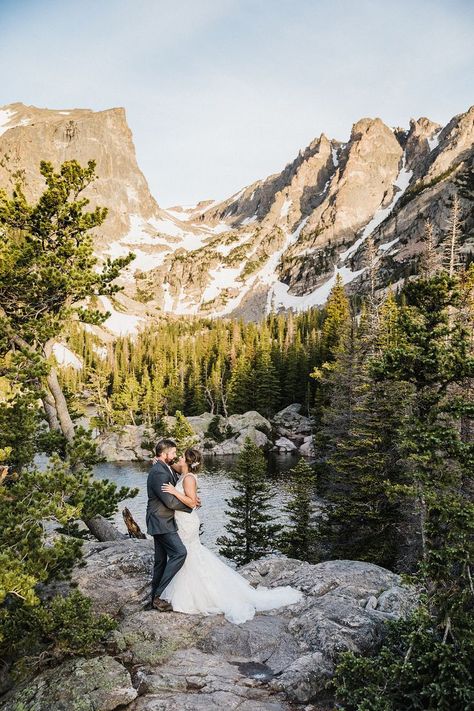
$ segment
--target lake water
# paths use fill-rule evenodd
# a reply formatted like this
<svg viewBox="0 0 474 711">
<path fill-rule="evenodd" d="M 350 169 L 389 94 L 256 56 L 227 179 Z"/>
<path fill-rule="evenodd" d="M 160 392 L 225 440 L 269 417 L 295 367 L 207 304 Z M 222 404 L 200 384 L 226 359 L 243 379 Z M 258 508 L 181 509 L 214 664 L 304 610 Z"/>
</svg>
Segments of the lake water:
<svg viewBox="0 0 474 711">
<path fill-rule="evenodd" d="M 231 477 L 232 470 L 236 463 L 235 456 L 205 458 L 203 469 L 198 476 L 198 489 L 203 503 L 198 512 L 202 523 L 202 543 L 217 551 L 216 538 L 226 533 L 224 526 L 227 520 L 226 513 L 227 506 L 226 499 L 232 497 L 235 493 Z M 150 465 L 145 462 L 122 462 L 120 463 L 102 463 L 95 467 L 94 474 L 97 479 L 107 479 L 121 486 L 135 487 L 140 490 L 136 497 L 122 501 L 119 510 L 115 517 L 115 522 L 119 530 L 126 533 L 126 529 L 121 512 L 126 505 L 143 531 L 146 532 L 145 516 L 147 501 L 146 481 Z M 289 497 L 288 486 L 288 470 L 295 466 L 298 460 L 297 456 L 289 454 L 270 457 L 267 462 L 268 478 L 272 494 L 271 504 L 275 507 L 275 518 L 284 521 L 282 507 Z"/>
</svg>

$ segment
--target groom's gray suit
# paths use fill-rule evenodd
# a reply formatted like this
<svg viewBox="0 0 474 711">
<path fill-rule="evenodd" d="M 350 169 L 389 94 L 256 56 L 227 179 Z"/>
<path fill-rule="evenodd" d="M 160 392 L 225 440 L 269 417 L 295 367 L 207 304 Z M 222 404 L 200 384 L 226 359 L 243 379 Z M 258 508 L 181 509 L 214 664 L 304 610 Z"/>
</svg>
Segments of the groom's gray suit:
<svg viewBox="0 0 474 711">
<path fill-rule="evenodd" d="M 174 516 L 175 510 L 191 513 L 193 509 L 180 502 L 176 497 L 161 490 L 162 485 L 167 483 L 176 484 L 178 476 L 174 470 L 159 459 L 150 470 L 147 481 L 147 487 L 148 499 L 146 516 L 147 532 L 154 537 L 155 553 L 154 567 L 152 583 L 152 600 L 157 596 L 159 597 L 168 584 L 184 563 L 187 552 L 177 532 L 177 527 Z"/>
</svg>

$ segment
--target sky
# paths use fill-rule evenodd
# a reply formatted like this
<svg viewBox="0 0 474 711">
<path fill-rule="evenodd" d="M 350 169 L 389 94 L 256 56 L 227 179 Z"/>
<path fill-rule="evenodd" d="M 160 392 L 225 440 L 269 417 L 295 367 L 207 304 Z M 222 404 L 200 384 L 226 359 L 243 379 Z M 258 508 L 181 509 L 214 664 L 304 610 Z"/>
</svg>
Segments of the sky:
<svg viewBox="0 0 474 711">
<path fill-rule="evenodd" d="M 442 124 L 474 103 L 474 0 L 232 0 L 0 0 L 0 105 L 16 102 L 55 109 L 124 107 L 133 136 L 139 164 L 159 205 L 194 204 L 201 199 L 224 199 L 250 183 L 280 170 L 320 133 L 347 142 L 352 124 L 362 117 L 379 117 L 391 126 L 408 126 L 411 117 L 426 116 Z"/>
</svg>

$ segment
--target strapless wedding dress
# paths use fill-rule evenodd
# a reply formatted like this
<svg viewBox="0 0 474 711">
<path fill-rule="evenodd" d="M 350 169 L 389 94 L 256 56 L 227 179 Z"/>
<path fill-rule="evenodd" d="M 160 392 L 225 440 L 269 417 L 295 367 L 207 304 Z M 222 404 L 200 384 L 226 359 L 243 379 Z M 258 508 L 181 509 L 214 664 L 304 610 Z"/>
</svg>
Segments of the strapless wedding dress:
<svg viewBox="0 0 474 711">
<path fill-rule="evenodd" d="M 256 611 L 269 610 L 296 603 L 304 596 L 301 592 L 289 586 L 270 588 L 263 587 L 253 588 L 247 580 L 223 561 L 220 557 L 201 544 L 199 536 L 200 520 L 196 509 L 191 513 L 176 511 L 175 516 L 179 535 L 187 550 L 187 556 L 184 564 L 159 597 L 172 603 L 174 611 L 192 614 L 210 615 L 223 613 L 230 622 L 238 624 L 254 617 Z M 181 493 L 183 491 L 182 476 L 175 486 Z"/>
</svg>

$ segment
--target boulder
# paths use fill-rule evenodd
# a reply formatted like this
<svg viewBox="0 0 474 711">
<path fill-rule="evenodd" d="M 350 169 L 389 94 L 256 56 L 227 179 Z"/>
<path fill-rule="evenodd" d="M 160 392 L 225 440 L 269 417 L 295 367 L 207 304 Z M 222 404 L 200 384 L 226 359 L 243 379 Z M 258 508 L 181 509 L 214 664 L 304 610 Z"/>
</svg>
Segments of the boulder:
<svg viewBox="0 0 474 711">
<path fill-rule="evenodd" d="M 194 433 L 202 438 L 208 429 L 211 422 L 216 416 L 210 413 L 206 412 L 198 416 L 191 416 L 186 418 Z M 217 415 L 219 426 L 222 430 L 225 426 L 225 420 L 221 415 Z"/>
<path fill-rule="evenodd" d="M 278 434 L 290 438 L 295 435 L 310 435 L 312 430 L 312 419 L 301 414 L 300 412 L 302 405 L 298 403 L 294 403 L 275 414 L 272 420 L 274 426 Z"/>
<path fill-rule="evenodd" d="M 317 454 L 314 445 L 313 437 L 309 437 L 299 448 L 299 452 L 302 456 L 307 457 L 313 457 Z"/>
<path fill-rule="evenodd" d="M 153 566 L 154 549 L 152 539 L 125 539 L 120 541 L 106 542 L 88 542 L 83 545 L 83 556 L 84 566 L 75 568 L 72 574 L 72 581 L 92 600 L 94 611 L 105 612 L 114 616 L 129 614 L 142 608 L 150 594 L 150 572 Z"/>
<path fill-rule="evenodd" d="M 228 424 L 235 433 L 239 433 L 250 427 L 263 431 L 268 434 L 270 433 L 272 428 L 270 422 L 256 411 L 249 411 L 245 413 L 232 415 L 228 418 Z"/>
<path fill-rule="evenodd" d="M 64 662 L 57 668 L 51 669 L 39 674 L 32 680 L 13 689 L 4 699 L 0 706 L 3 711 L 109 711 L 126 706 L 136 698 L 139 692 L 133 687 L 129 671 L 111 656 L 105 655 L 90 659 L 78 658 Z"/>
<path fill-rule="evenodd" d="M 235 441 L 243 448 L 246 439 L 248 438 L 258 446 L 261 448 L 267 448 L 270 444 L 269 440 L 265 433 L 259 430 L 252 426 L 249 426 L 241 431 L 239 435 Z"/>
<path fill-rule="evenodd" d="M 150 438 L 150 435 L 145 425 L 124 425 L 119 432 L 113 431 L 101 434 L 96 440 L 100 454 L 108 461 L 135 461 L 148 460 L 152 457 L 152 453 L 148 450 L 142 447 L 142 442 Z"/>
<path fill-rule="evenodd" d="M 297 449 L 296 445 L 292 441 L 285 437 L 279 437 L 275 442 L 275 447 L 281 452 L 295 452 Z"/>
<path fill-rule="evenodd" d="M 167 415 L 161 418 L 161 421 L 165 430 L 165 431 L 169 432 L 170 431 L 175 427 L 176 423 L 176 417 Z"/>
<path fill-rule="evenodd" d="M 214 455 L 238 455 L 243 449 L 247 437 L 258 446 L 263 449 L 268 449 L 272 445 L 265 433 L 253 426 L 249 426 L 242 429 L 239 433 L 221 443 L 217 444 L 211 448 L 206 450 L 206 453 Z"/>
</svg>

